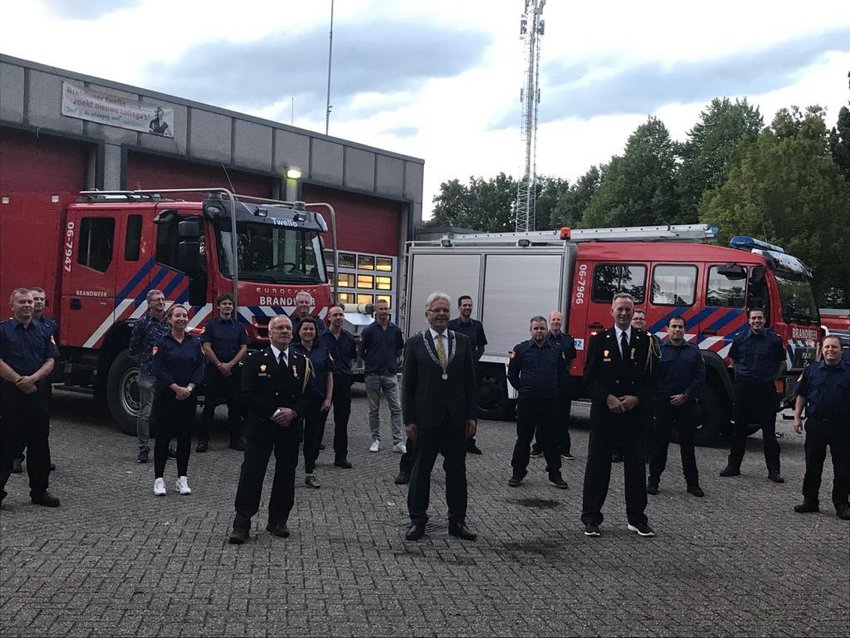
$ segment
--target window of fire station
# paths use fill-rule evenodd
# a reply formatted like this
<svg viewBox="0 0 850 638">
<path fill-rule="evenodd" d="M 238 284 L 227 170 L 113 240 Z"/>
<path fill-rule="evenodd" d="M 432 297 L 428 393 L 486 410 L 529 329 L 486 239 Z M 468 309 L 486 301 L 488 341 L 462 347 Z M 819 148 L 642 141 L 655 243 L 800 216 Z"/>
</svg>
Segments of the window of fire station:
<svg viewBox="0 0 850 638">
<path fill-rule="evenodd" d="M 83 218 L 80 224 L 78 258 L 78 263 L 85 266 L 101 272 L 106 272 L 110 266 L 113 255 L 115 220 L 111 218 L 99 218 Z"/>
<path fill-rule="evenodd" d="M 397 271 L 397 258 L 364 253 L 349 253 L 340 251 L 337 255 L 339 267 L 337 272 L 332 275 L 336 277 L 337 289 L 337 300 L 341 303 L 374 303 L 378 300 L 386 300 L 393 309 L 396 295 Z M 333 272 L 333 251 L 325 248 L 325 261 L 329 270 Z"/>
<path fill-rule="evenodd" d="M 689 306 L 694 304 L 697 273 L 697 267 L 690 265 L 656 265 L 653 271 L 652 292 L 651 302 L 656 305 Z"/>
<path fill-rule="evenodd" d="M 637 264 L 598 264 L 594 270 L 592 297 L 593 302 L 611 303 L 616 293 L 624 292 L 632 295 L 636 303 L 642 303 L 645 297 L 646 277 L 646 266 Z"/>
<path fill-rule="evenodd" d="M 738 276 L 726 267 L 712 266 L 709 270 L 706 297 L 706 306 L 744 308 L 746 295 L 746 273 L 742 270 L 742 276 Z M 720 270 L 728 270 L 725 274 Z"/>
</svg>

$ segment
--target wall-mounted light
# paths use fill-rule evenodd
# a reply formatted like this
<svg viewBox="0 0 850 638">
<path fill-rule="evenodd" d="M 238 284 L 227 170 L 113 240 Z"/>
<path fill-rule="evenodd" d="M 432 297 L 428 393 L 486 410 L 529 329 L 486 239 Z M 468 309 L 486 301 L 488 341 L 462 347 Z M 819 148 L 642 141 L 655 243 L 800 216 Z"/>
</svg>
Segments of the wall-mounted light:
<svg viewBox="0 0 850 638">
<path fill-rule="evenodd" d="M 286 173 L 286 178 L 296 180 L 301 179 L 302 175 L 301 169 L 297 167 L 288 167 Z"/>
</svg>

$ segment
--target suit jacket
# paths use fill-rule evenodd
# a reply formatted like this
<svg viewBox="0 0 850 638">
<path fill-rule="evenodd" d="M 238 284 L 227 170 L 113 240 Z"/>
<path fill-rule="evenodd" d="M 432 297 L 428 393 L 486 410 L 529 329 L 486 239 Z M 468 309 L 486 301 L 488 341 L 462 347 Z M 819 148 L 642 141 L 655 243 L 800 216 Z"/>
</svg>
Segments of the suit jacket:
<svg viewBox="0 0 850 638">
<path fill-rule="evenodd" d="M 295 441 L 300 441 L 303 433 L 303 417 L 309 406 L 310 395 L 314 378 L 312 366 L 308 358 L 289 347 L 288 367 L 279 365 L 270 347 L 250 353 L 246 358 L 241 375 L 242 399 L 248 411 L 246 434 L 252 438 L 276 438 L 283 430 Z M 278 407 L 289 407 L 297 413 L 297 419 L 286 427 L 282 427 L 272 421 L 271 418 Z"/>
<path fill-rule="evenodd" d="M 632 328 L 629 350 L 624 360 L 621 354 L 615 331 L 613 327 L 598 333 L 591 338 L 585 363 L 584 379 L 593 404 L 605 406 L 608 394 L 616 396 L 633 395 L 639 398 L 641 407 L 650 406 L 653 399 L 655 375 L 657 371 L 657 363 L 658 353 L 653 340 L 645 331 Z"/>
<path fill-rule="evenodd" d="M 415 423 L 419 428 L 438 428 L 447 414 L 452 426 L 463 427 L 465 420 L 477 419 L 477 391 L 471 343 L 467 336 L 446 330 L 449 344 L 447 373 L 447 380 L 442 379 L 443 370 L 436 360 L 436 350 L 430 331 L 426 330 L 409 338 L 405 344 L 402 383 L 402 403 L 403 419 L 405 424 Z"/>
</svg>

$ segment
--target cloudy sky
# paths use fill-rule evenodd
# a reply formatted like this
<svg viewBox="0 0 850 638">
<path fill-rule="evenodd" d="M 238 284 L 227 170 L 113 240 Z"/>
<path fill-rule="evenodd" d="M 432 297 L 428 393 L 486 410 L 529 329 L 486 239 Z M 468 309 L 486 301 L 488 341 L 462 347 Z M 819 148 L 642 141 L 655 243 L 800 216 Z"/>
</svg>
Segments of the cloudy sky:
<svg viewBox="0 0 850 638">
<path fill-rule="evenodd" d="M 712 97 L 747 97 L 769 122 L 777 108 L 818 104 L 827 108 L 829 125 L 849 99 L 847 74 L 850 69 L 850 0 L 822 0 L 810 4 L 787 0 L 643 0 L 598 0 L 591 2 L 548 0 L 544 8 L 545 34 L 542 39 L 538 141 L 538 174 L 574 178 L 621 151 L 630 133 L 651 114 L 660 117 L 677 139 L 683 139 Z M 442 180 L 519 173 L 521 160 L 519 95 L 525 61 L 518 28 L 525 0 L 335 0 L 330 135 L 425 159 L 425 217 Z M 0 49 L 3 53 L 244 112 L 319 132 L 325 128 L 330 0 L 29 0 L 1 3 L 0 20 L 4 26 Z"/>
</svg>

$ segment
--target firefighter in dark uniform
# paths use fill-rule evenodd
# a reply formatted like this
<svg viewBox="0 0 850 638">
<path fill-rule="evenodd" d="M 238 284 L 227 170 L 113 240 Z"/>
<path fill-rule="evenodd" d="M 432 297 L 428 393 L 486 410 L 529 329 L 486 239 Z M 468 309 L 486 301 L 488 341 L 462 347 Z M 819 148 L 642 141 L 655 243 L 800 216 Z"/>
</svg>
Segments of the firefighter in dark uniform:
<svg viewBox="0 0 850 638">
<path fill-rule="evenodd" d="M 0 323 L 0 408 L 3 414 L 0 428 L 0 502 L 6 496 L 5 485 L 12 472 L 13 457 L 26 445 L 28 452 L 27 472 L 29 476 L 31 501 L 35 504 L 52 507 L 59 506 L 60 500 L 48 492 L 50 458 L 49 445 L 49 418 L 46 394 L 41 388 L 47 383 L 59 353 L 49 329 L 42 324 L 33 320 L 33 297 L 29 289 L 19 288 L 13 291 L 10 298 L 13 317 Z"/>
<path fill-rule="evenodd" d="M 647 494 L 658 494 L 660 478 L 666 466 L 669 443 L 673 427 L 678 430 L 682 465 L 688 493 L 698 497 L 706 495 L 700 486 L 695 454 L 695 436 L 697 413 L 696 398 L 705 382 L 705 367 L 700 348 L 685 341 L 685 319 L 680 315 L 673 315 L 667 322 L 667 340 L 661 344 L 655 400 L 656 423 L 655 427 L 654 448 L 647 448 L 650 459 Z"/>
<path fill-rule="evenodd" d="M 468 336 L 473 347 L 473 361 L 476 368 L 476 383 L 477 381 L 477 366 L 478 362 L 485 352 L 485 348 L 488 343 L 482 322 L 472 318 L 473 302 L 469 295 L 463 295 L 458 298 L 459 317 L 449 321 L 447 329 Z M 466 450 L 468 454 L 481 455 L 482 451 L 476 444 L 475 435 L 466 439 Z"/>
<path fill-rule="evenodd" d="M 781 338 L 765 328 L 765 314 L 761 308 L 750 308 L 748 312 L 749 330 L 735 338 L 729 352 L 729 357 L 734 363 L 734 423 L 727 466 L 719 474 L 723 477 L 739 476 L 743 459 L 749 423 L 756 422 L 763 432 L 764 454 L 770 480 L 777 483 L 785 483 L 780 474 L 780 448 L 775 435 L 775 423 L 778 401 L 774 383 L 783 369 L 785 361 L 785 353 Z"/>
<path fill-rule="evenodd" d="M 295 472 L 298 460 L 299 446 L 303 436 L 303 417 L 310 401 L 312 369 L 309 359 L 290 348 L 292 337 L 292 323 L 288 317 L 279 314 L 269 322 L 270 346 L 261 351 L 252 353 L 247 357 L 242 374 L 242 399 L 248 411 L 246 431 L 247 442 L 235 502 L 236 514 L 229 543 L 241 544 L 248 540 L 251 519 L 259 510 L 263 482 L 270 455 L 274 451 L 276 461 L 269 510 L 267 530 L 276 536 L 285 538 L 291 535 L 287 526 L 288 517 L 294 503 Z"/>
<path fill-rule="evenodd" d="M 834 474 L 832 498 L 838 517 L 844 520 L 850 520 L 850 434 L 850 367 L 841 360 L 841 343 L 837 336 L 831 335 L 824 338 L 822 345 L 823 359 L 805 368 L 798 382 L 794 416 L 794 428 L 797 433 L 803 433 L 802 413 L 805 406 L 806 414 L 806 429 L 805 451 L 806 469 L 803 484 L 803 503 L 793 508 L 797 513 L 819 512 L 819 492 L 827 445 L 830 449 Z"/>
<path fill-rule="evenodd" d="M 47 328 L 53 338 L 55 344 L 58 348 L 60 344 L 58 326 L 56 322 L 50 317 L 44 314 L 44 310 L 46 303 L 46 294 L 43 288 L 35 286 L 29 289 L 33 296 L 33 321 L 41 324 Z M 23 447 L 13 461 L 12 473 L 23 473 L 22 464 L 26 458 Z M 44 401 L 48 409 L 48 420 L 49 418 L 49 405 L 52 393 L 52 384 L 47 380 L 41 387 L 41 391 L 45 393 Z M 55 470 L 55 466 L 51 460 L 49 467 L 51 472 Z M 58 358 L 53 364 L 58 363 Z"/>
<path fill-rule="evenodd" d="M 557 394 L 559 369 L 563 364 L 563 351 L 547 339 L 548 329 L 546 319 L 540 315 L 531 318 L 529 331 L 532 338 L 515 346 L 510 355 L 508 378 L 519 394 L 517 406 L 517 437 L 512 458 L 512 476 L 507 483 L 514 488 L 521 485 L 526 474 L 530 456 L 530 446 L 536 430 L 546 461 L 546 469 L 550 483 L 563 490 L 568 487 L 561 474 L 561 457 L 556 445 L 555 434 L 559 423 Z"/>
<path fill-rule="evenodd" d="M 615 442 L 620 441 L 623 456 L 626 506 L 629 530 L 645 537 L 655 536 L 644 513 L 647 503 L 645 467 L 645 418 L 643 412 L 653 399 L 657 354 L 647 333 L 631 326 L 634 304 L 632 296 L 626 293 L 618 293 L 613 297 L 611 313 L 615 320 L 615 326 L 594 335 L 590 341 L 584 371 L 584 377 L 591 400 L 591 428 L 583 492 L 582 520 L 587 536 L 600 536 L 599 527 L 603 519 L 601 510 L 607 495 L 610 480 L 612 448 Z"/>
<path fill-rule="evenodd" d="M 203 453 L 208 451 L 211 427 L 216 407 L 221 401 L 226 403 L 228 412 L 229 448 L 240 451 L 244 450 L 242 439 L 243 410 L 241 405 L 240 362 L 247 353 L 248 337 L 245 329 L 236 316 L 233 295 L 224 292 L 215 300 L 220 315 L 206 323 L 201 338 L 202 347 L 208 362 L 205 373 L 204 384 L 204 407 L 200 423 L 196 452 Z"/>
</svg>

